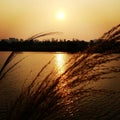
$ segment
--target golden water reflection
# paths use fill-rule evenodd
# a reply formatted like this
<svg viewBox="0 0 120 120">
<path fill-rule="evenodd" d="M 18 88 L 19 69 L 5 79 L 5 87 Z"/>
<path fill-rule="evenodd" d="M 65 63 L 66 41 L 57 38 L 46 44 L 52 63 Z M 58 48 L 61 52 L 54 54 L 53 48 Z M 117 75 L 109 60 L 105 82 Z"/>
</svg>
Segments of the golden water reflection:
<svg viewBox="0 0 120 120">
<path fill-rule="evenodd" d="M 71 116 L 73 115 L 73 111 L 72 108 L 71 103 L 73 103 L 73 101 L 70 93 L 71 91 L 71 90 L 68 85 L 68 81 L 67 78 L 68 80 L 67 74 L 63 74 L 60 80 L 59 85 L 58 84 L 59 93 L 63 99 L 62 103 L 63 102 L 64 103 L 66 112 Z M 56 65 L 59 76 L 60 75 L 65 72 L 66 68 L 67 70 L 66 64 L 69 58 L 66 54 L 58 53 L 60 54 L 56 54 Z"/>
<path fill-rule="evenodd" d="M 57 68 L 58 74 L 61 74 L 65 71 L 66 67 L 65 69 L 65 64 L 67 60 L 67 58 L 66 54 L 65 54 L 60 53 L 56 54 L 56 59 L 55 63 Z"/>
</svg>

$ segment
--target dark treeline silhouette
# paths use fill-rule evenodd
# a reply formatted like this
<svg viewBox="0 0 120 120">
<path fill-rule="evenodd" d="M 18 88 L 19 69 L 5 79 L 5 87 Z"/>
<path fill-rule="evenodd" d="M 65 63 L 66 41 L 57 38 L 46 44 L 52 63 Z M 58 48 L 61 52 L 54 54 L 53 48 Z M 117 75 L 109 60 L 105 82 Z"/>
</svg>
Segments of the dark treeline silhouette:
<svg viewBox="0 0 120 120">
<path fill-rule="evenodd" d="M 51 40 L 45 40 L 43 41 L 31 39 L 26 40 L 20 39 L 21 40 L 14 38 L 11 38 L 7 39 L 2 39 L 0 42 L 0 51 L 34 51 L 51 52 L 70 52 L 72 53 L 77 52 L 81 52 L 87 50 L 88 50 L 88 48 L 95 46 L 99 43 L 99 49 L 95 49 L 97 50 L 93 52 L 102 53 L 106 51 L 106 50 L 115 49 L 116 47 L 120 47 L 120 43 L 118 40 L 117 42 L 113 40 L 108 41 L 102 40 L 104 39 L 94 40 L 90 40 L 89 42 L 82 40 L 75 39 L 71 40 L 65 40 L 67 39 L 61 40 L 56 39 L 52 38 Z M 117 53 L 120 52 L 120 50 L 119 52 L 117 48 Z M 100 46 L 100 42 L 102 45 L 102 46 Z M 104 46 L 103 46 L 103 42 L 104 42 Z M 91 51 L 87 51 L 85 52 L 89 52 Z"/>
</svg>

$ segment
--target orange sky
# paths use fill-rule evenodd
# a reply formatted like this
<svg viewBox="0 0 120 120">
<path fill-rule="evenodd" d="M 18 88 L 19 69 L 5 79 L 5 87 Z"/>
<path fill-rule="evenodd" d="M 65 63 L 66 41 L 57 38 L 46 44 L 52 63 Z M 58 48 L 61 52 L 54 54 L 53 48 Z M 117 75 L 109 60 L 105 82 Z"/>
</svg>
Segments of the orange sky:
<svg viewBox="0 0 120 120">
<path fill-rule="evenodd" d="M 0 38 L 6 38 L 13 37 L 26 39 L 33 35 L 37 33 L 44 32 L 57 32 L 55 31 L 63 32 L 63 34 L 61 35 L 50 36 L 49 38 L 55 37 L 58 38 L 65 38 L 70 39 L 75 38 L 87 40 L 94 39 L 100 37 L 103 33 L 107 31 L 114 26 L 116 26 L 120 21 L 120 13 L 119 15 L 120 9 L 120 0 L 0 0 Z M 63 12 L 65 17 L 63 20 L 58 19 L 56 14 L 60 11 L 61 11 Z"/>
</svg>

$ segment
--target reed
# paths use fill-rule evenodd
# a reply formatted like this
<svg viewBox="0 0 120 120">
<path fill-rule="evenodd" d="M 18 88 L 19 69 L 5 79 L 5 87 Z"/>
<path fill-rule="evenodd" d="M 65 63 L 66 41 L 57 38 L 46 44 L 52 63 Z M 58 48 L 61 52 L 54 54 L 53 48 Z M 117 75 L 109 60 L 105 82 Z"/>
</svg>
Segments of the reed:
<svg viewBox="0 0 120 120">
<path fill-rule="evenodd" d="M 27 57 L 21 59 L 21 60 L 18 61 L 4 72 L 3 74 L 3 72 L 6 67 L 13 59 L 17 54 L 17 52 L 15 51 L 14 51 L 10 52 L 10 53 L 3 65 L 1 69 L 0 70 L 0 80 L 2 80 L 7 73 L 11 70 L 19 63 Z M 34 40 L 34 39 L 46 36 L 55 34 L 59 34 L 61 32 L 50 32 L 46 33 L 41 33 L 34 35 L 31 37 L 25 40 Z"/>
<path fill-rule="evenodd" d="M 101 38 L 103 41 L 102 43 L 99 43 L 91 48 L 90 48 L 82 53 L 79 53 L 75 55 L 65 64 L 67 68 L 64 73 L 58 76 L 57 71 L 52 71 L 43 79 L 40 78 L 41 73 L 46 70 L 51 61 L 50 61 L 40 70 L 31 83 L 28 87 L 23 90 L 12 106 L 9 111 L 8 120 L 62 120 L 68 120 L 77 119 L 79 118 L 74 118 L 74 113 L 76 116 L 80 114 L 80 110 L 79 105 L 76 111 L 74 108 L 74 104 L 76 104 L 76 101 L 81 101 L 86 97 L 92 92 L 96 94 L 100 93 L 105 94 L 117 94 L 116 91 L 109 90 L 103 89 L 97 90 L 93 87 L 89 86 L 91 82 L 93 83 L 101 79 L 105 79 L 105 75 L 116 72 L 120 73 L 120 69 L 119 67 L 105 68 L 100 67 L 112 61 L 120 60 L 120 56 L 115 56 L 111 54 L 119 48 L 117 48 L 109 50 L 102 54 L 93 54 L 96 49 L 100 49 L 98 48 L 104 46 L 104 41 L 108 41 L 113 40 L 117 41 L 116 35 L 118 37 L 120 34 L 118 29 L 120 26 L 120 24 L 112 29 L 108 32 L 104 34 Z M 40 37 L 45 35 L 47 34 L 40 35 L 38 34 L 28 39 L 32 39 L 37 37 L 36 36 Z M 2 70 L 3 71 L 6 66 L 9 62 L 7 62 L 4 66 Z M 70 107 L 73 106 L 72 108 Z"/>
<path fill-rule="evenodd" d="M 15 54 L 15 52 L 13 50 L 7 58 L 0 71 L 0 77 L 2 73 L 5 68 L 13 58 Z"/>
<path fill-rule="evenodd" d="M 55 76 L 57 75 L 53 72 L 49 72 L 51 73 L 47 75 L 45 79 L 41 80 L 43 82 L 39 83 L 40 79 L 39 76 L 41 72 L 38 73 L 34 80 L 21 94 L 16 101 L 12 108 L 10 113 L 9 120 L 37 120 L 53 120 L 62 119 L 66 120 L 67 119 L 71 119 L 71 113 L 67 114 L 64 110 L 64 108 L 69 108 L 70 104 L 72 104 L 74 99 L 70 96 L 76 97 L 76 95 L 78 99 L 82 99 L 83 98 L 77 96 L 82 96 L 84 96 L 82 95 L 92 91 L 96 92 L 100 91 L 98 93 L 103 92 L 104 94 L 109 92 L 106 90 L 97 90 L 91 87 L 87 87 L 91 82 L 95 82 L 100 79 L 102 75 L 105 75 L 114 72 L 116 72 L 114 67 L 106 71 L 100 71 L 99 70 L 100 65 L 119 59 L 120 59 L 120 57 L 116 57 L 112 58 L 107 55 L 108 54 L 102 55 L 90 55 L 86 54 L 79 57 L 77 56 L 75 63 L 71 62 L 71 66 L 62 74 L 58 77 Z M 60 112 L 65 114 L 65 116 L 63 115 L 59 116 Z M 112 95 L 112 93 L 117 94 L 113 91 L 109 91 Z M 117 71 L 120 72 L 120 69 Z M 94 71 L 98 71 L 100 72 L 96 72 Z"/>
<path fill-rule="evenodd" d="M 103 34 L 103 36 L 98 39 L 110 40 L 112 39 L 115 40 L 120 39 L 120 24 L 118 24 L 118 25 L 114 27 L 107 32 Z"/>
</svg>

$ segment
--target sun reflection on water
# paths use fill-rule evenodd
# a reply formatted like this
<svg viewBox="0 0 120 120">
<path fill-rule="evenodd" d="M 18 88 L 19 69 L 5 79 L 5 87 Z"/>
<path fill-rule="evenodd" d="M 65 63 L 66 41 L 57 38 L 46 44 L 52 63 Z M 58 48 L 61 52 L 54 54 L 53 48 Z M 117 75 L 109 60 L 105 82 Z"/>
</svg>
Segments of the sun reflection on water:
<svg viewBox="0 0 120 120">
<path fill-rule="evenodd" d="M 62 74 L 65 70 L 66 56 L 66 54 L 58 53 L 60 54 L 56 54 L 56 65 L 58 73 L 58 74 Z"/>
<path fill-rule="evenodd" d="M 71 91 L 71 90 L 68 85 L 68 81 L 67 78 L 68 80 L 67 74 L 63 74 L 67 68 L 66 67 L 67 57 L 69 57 L 65 55 L 67 54 L 63 54 L 59 53 L 60 54 L 56 54 L 56 64 L 57 70 L 59 75 L 62 75 L 62 77 L 61 77 L 59 85 L 58 84 L 59 93 L 63 99 L 62 103 L 63 102 L 65 106 L 65 110 L 71 117 L 73 115 L 73 111 L 72 108 L 71 103 L 73 103 L 72 97 L 70 93 Z"/>
</svg>

